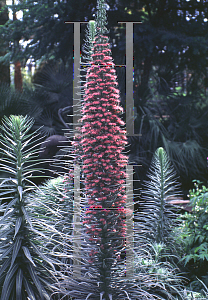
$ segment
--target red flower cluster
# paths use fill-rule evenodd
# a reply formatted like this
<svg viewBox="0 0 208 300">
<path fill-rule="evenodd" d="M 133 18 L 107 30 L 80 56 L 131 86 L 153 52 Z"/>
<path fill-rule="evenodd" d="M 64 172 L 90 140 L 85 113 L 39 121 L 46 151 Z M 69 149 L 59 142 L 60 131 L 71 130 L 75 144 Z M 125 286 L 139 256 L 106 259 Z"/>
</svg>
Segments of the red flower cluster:
<svg viewBox="0 0 208 300">
<path fill-rule="evenodd" d="M 84 223 L 86 226 L 86 232 L 89 237 L 89 241 L 93 243 L 98 243 L 100 249 L 110 250 L 108 256 L 112 255 L 121 243 L 121 239 L 124 239 L 126 230 L 124 220 L 126 212 L 123 207 L 126 199 L 125 192 L 125 182 L 126 174 L 124 169 L 128 162 L 128 157 L 120 153 L 124 150 L 127 143 L 126 130 L 123 130 L 119 127 L 126 124 L 119 118 L 117 114 L 122 113 L 123 109 L 119 106 L 120 102 L 119 90 L 116 88 L 118 84 L 112 59 L 107 36 L 97 36 L 95 40 L 91 65 L 88 69 L 86 79 L 84 102 L 82 110 L 83 116 L 80 121 L 82 125 L 79 136 L 74 144 L 77 148 L 77 153 L 84 166 L 82 166 L 84 177 L 85 194 L 87 195 L 89 209 L 86 210 Z M 95 256 L 95 251 L 92 256 Z"/>
</svg>

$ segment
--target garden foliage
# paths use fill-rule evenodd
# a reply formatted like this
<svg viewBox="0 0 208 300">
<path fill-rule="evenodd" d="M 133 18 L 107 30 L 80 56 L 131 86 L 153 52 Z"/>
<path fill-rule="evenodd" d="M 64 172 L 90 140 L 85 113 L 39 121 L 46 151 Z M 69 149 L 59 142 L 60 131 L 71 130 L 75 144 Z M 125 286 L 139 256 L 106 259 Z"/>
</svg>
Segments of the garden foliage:
<svg viewBox="0 0 208 300">
<path fill-rule="evenodd" d="M 190 203 L 192 207 L 192 213 L 187 213 L 184 215 L 183 230 L 184 228 L 183 235 L 184 240 L 186 247 L 186 252 L 190 253 L 183 258 L 186 265 L 192 258 L 195 263 L 199 263 L 204 266 L 204 264 L 208 259 L 207 249 L 208 245 L 208 220 L 207 216 L 208 212 L 208 189 L 203 185 L 201 189 L 199 186 L 200 182 L 196 180 L 195 184 L 196 188 L 192 190 L 190 190 L 189 195 L 190 199 Z"/>
<path fill-rule="evenodd" d="M 171 248 L 174 244 L 172 230 L 176 224 L 174 213 L 170 210 L 168 197 L 178 195 L 178 185 L 175 180 L 175 173 L 163 148 L 158 148 L 153 158 L 149 174 L 150 181 L 146 183 L 146 189 L 143 193 L 142 211 L 134 216 L 138 220 L 134 234 L 134 249 L 129 249 L 125 218 L 127 214 L 125 184 L 127 176 L 125 168 L 128 163 L 128 158 L 124 153 L 127 142 L 125 124 L 119 116 L 123 111 L 120 105 L 120 94 L 106 26 L 106 5 L 104 0 L 98 0 L 96 20 L 89 23 L 88 46 L 86 59 L 89 64 L 83 89 L 82 110 L 79 127 L 73 143 L 74 171 L 71 165 L 66 163 L 70 171 L 63 176 L 50 180 L 40 187 L 35 186 L 31 179 L 35 170 L 41 171 L 36 149 L 40 138 L 37 133 L 29 133 L 34 122 L 28 117 L 10 115 L 4 118 L 0 139 L 2 156 L 0 166 L 9 176 L 0 184 L 0 209 L 2 213 L 0 220 L 0 284 L 1 300 L 43 300 L 47 299 L 108 300 L 126 299 L 139 300 L 185 300 L 181 277 L 177 270 L 166 257 L 168 253 L 173 253 Z M 78 203 L 75 187 L 75 167 L 80 167 L 82 183 L 80 207 L 81 226 L 74 236 L 76 217 L 74 208 Z M 121 250 L 131 251 L 134 267 L 131 277 L 126 276 L 128 265 L 118 257 Z M 199 221 L 201 231 L 207 230 L 203 213 Z M 204 198 L 199 198 L 199 208 L 206 204 Z M 75 267 L 80 269 L 80 276 L 75 275 Z M 76 241 L 80 238 L 80 248 L 76 249 Z M 196 236 L 195 242 L 201 241 L 207 243 Z M 79 256 L 74 255 L 78 249 Z"/>
<path fill-rule="evenodd" d="M 193 282 L 192 283 L 192 287 L 199 291 L 203 287 L 196 277 L 199 277 L 208 287 L 208 188 L 203 185 L 200 189 L 201 182 L 197 180 L 194 181 L 195 188 L 189 191 L 190 203 L 192 207 L 192 213 L 186 213 L 182 217 L 182 224 L 180 227 L 181 232 L 179 241 L 183 244 L 183 254 L 182 261 L 187 268 L 189 272 L 189 276 Z"/>
</svg>

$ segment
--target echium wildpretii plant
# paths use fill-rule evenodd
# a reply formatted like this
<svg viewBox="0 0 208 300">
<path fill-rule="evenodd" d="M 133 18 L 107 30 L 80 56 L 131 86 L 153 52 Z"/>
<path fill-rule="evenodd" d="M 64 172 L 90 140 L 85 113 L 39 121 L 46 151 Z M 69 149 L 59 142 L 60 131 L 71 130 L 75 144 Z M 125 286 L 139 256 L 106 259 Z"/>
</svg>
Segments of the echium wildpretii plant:
<svg viewBox="0 0 208 300">
<path fill-rule="evenodd" d="M 180 196 L 181 197 L 180 186 L 176 179 L 176 172 L 171 164 L 168 156 L 164 149 L 161 147 L 155 151 L 149 171 L 147 175 L 150 180 L 145 182 L 141 193 L 142 195 L 140 203 L 140 213 L 137 213 L 136 217 L 137 221 L 136 224 L 141 231 L 140 238 L 142 244 L 147 243 L 158 243 L 165 244 L 169 254 L 176 254 L 174 240 L 173 229 L 179 225 L 179 221 L 177 221 L 177 216 L 171 205 L 171 200 Z"/>
<path fill-rule="evenodd" d="M 28 299 L 39 300 L 50 299 L 50 296 L 53 291 L 52 285 L 58 281 L 54 275 L 56 272 L 54 262 L 59 264 L 59 260 L 55 260 L 49 253 L 50 251 L 46 246 L 49 242 L 54 247 L 62 242 L 58 231 L 55 227 L 57 214 L 47 203 L 43 203 L 40 197 L 37 204 L 37 197 L 32 199 L 33 203 L 31 208 L 31 197 L 28 195 L 34 190 L 35 186 L 31 180 L 34 171 L 41 171 L 40 165 L 41 161 L 37 157 L 37 148 L 40 137 L 37 132 L 29 133 L 34 121 L 28 117 L 10 115 L 10 118 L 4 117 L 0 137 L 0 150 L 1 158 L 0 167 L 7 175 L 0 185 L 0 209 L 1 213 L 0 220 L 0 300 L 16 300 L 20 299 L 24 300 Z M 40 210 L 50 211 L 52 216 L 45 215 L 41 217 Z M 40 209 L 37 215 L 37 208 Z"/>
<path fill-rule="evenodd" d="M 68 283 L 68 295 L 76 297 L 76 299 L 85 299 L 89 296 L 92 299 L 121 299 L 125 297 L 125 293 L 115 287 L 116 280 L 113 276 L 114 272 L 114 266 L 116 259 L 116 252 L 124 246 L 125 242 L 125 212 L 124 208 L 126 200 L 125 189 L 125 177 L 126 179 L 125 167 L 128 161 L 128 157 L 121 153 L 127 143 L 126 131 L 120 127 L 125 124 L 117 115 L 123 112 L 120 105 L 118 85 L 113 62 L 108 38 L 105 34 L 107 30 L 105 27 L 106 21 L 105 4 L 103 0 L 98 0 L 98 11 L 96 21 L 96 34 L 92 49 L 91 64 L 87 70 L 84 99 L 82 109 L 81 128 L 78 142 L 73 143 L 78 150 L 76 162 L 80 163 L 81 171 L 84 176 L 84 191 L 85 199 L 83 199 L 85 206 L 85 211 L 83 217 L 83 225 L 84 239 L 90 247 L 86 247 L 84 255 L 85 259 L 85 278 L 80 279 L 81 283 L 78 286 L 79 280 L 71 278 Z M 88 282 L 88 289 L 85 283 Z M 89 285 L 89 280 L 92 285 Z"/>
</svg>

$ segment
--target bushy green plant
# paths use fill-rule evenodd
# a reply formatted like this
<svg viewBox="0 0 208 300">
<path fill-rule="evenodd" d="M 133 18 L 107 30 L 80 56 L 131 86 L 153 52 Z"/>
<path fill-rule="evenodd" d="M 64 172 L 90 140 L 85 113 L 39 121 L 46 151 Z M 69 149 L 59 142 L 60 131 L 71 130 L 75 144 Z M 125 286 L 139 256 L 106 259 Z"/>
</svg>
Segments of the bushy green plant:
<svg viewBox="0 0 208 300">
<path fill-rule="evenodd" d="M 182 258 L 182 261 L 187 268 L 189 272 L 189 276 L 192 281 L 192 288 L 199 289 L 200 284 L 195 278 L 196 275 L 203 280 L 208 287 L 208 188 L 203 185 L 200 189 L 201 182 L 197 180 L 193 180 L 195 188 L 189 191 L 190 203 L 192 207 L 192 213 L 185 213 L 185 215 L 181 216 L 183 222 L 181 228 L 180 226 L 181 231 L 180 238 L 184 246 L 184 254 Z"/>
</svg>

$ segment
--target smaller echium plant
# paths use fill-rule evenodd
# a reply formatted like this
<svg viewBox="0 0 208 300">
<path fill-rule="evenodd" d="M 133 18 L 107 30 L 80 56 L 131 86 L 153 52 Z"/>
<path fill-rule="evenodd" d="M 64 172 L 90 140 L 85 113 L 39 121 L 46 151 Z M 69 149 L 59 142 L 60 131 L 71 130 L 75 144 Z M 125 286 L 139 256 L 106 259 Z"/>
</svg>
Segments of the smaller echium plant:
<svg viewBox="0 0 208 300">
<path fill-rule="evenodd" d="M 144 187 L 141 193 L 142 195 L 142 199 L 140 203 L 140 213 L 137 214 L 138 219 L 136 223 L 140 232 L 141 243 L 157 243 L 164 244 L 169 253 L 174 253 L 174 237 L 172 234 L 173 229 L 180 223 L 177 220 L 177 214 L 173 211 L 173 207 L 170 203 L 172 199 L 182 195 L 179 189 L 180 185 L 176 180 L 176 174 L 164 149 L 160 146 L 156 151 L 153 157 L 148 174 L 149 181 L 144 182 Z"/>
<path fill-rule="evenodd" d="M 50 296 L 53 291 L 51 287 L 57 280 L 54 275 L 56 270 L 54 265 L 55 261 L 46 247 L 49 243 L 56 245 L 56 241 L 54 235 L 58 232 L 49 217 L 41 220 L 41 216 L 34 210 L 43 208 L 47 210 L 46 204 L 38 202 L 33 198 L 32 208 L 29 195 L 34 189 L 34 185 L 31 180 L 33 172 L 40 167 L 40 162 L 37 157 L 39 155 L 35 149 L 38 145 L 39 137 L 38 132 L 33 133 L 29 133 L 34 121 L 28 117 L 10 115 L 10 118 L 4 117 L 1 129 L 0 141 L 1 147 L 1 158 L 0 167 L 7 175 L 0 185 L 1 214 L 0 221 L 0 300 L 29 300 L 27 299 L 39 300 L 50 299 Z M 59 244 L 60 238 L 56 240 Z"/>
<path fill-rule="evenodd" d="M 144 274 L 149 276 L 150 291 L 166 299 L 184 299 L 183 292 L 183 282 L 184 278 L 181 276 L 180 271 L 174 264 L 179 261 L 178 250 L 178 245 L 175 241 L 174 230 L 179 224 L 176 213 L 173 211 L 173 207 L 170 203 L 173 197 L 181 196 L 179 189 L 180 185 L 176 180 L 176 174 L 164 149 L 160 146 L 156 151 L 153 157 L 148 174 L 149 180 L 144 183 L 144 188 L 141 193 L 142 197 L 140 204 L 139 211 L 135 215 L 135 250 L 136 254 L 135 259 L 135 272 L 140 276 Z M 154 282 L 159 285 L 159 289 L 154 287 Z"/>
</svg>

